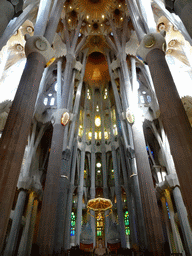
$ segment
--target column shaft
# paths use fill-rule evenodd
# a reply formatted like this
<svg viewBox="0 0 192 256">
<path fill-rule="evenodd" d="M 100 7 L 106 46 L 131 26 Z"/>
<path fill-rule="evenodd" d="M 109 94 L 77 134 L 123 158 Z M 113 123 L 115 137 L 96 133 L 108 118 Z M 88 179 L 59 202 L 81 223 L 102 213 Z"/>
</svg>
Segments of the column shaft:
<svg viewBox="0 0 192 256">
<path fill-rule="evenodd" d="M 158 49 L 154 49 L 149 52 L 147 56 L 147 60 L 154 84 L 156 93 L 158 100 L 161 113 L 161 117 L 165 131 L 169 140 L 170 148 L 173 158 L 181 187 L 181 190 L 186 207 L 188 211 L 190 222 L 192 225 L 192 196 L 191 198 L 192 190 L 192 168 L 191 170 L 192 162 L 192 130 L 185 111 L 181 101 L 172 77 L 165 59 L 165 55 L 164 52 Z"/>
<path fill-rule="evenodd" d="M 80 174 L 79 181 L 80 179 L 78 190 L 78 196 L 77 209 L 77 213 L 76 230 L 76 240 L 75 238 L 76 244 L 80 245 L 80 241 L 81 227 L 82 209 L 83 203 L 82 201 L 83 197 L 83 190 L 84 174 L 85 156 L 85 151 L 81 151 L 81 155 L 80 168 Z"/>
<path fill-rule="evenodd" d="M 118 175 L 119 177 L 117 166 L 117 157 L 116 152 L 117 151 L 113 150 L 112 151 L 113 166 L 114 170 L 115 185 L 115 189 L 117 204 L 118 220 L 119 222 L 120 230 L 121 244 L 122 248 L 126 248 L 125 230 L 124 221 L 123 211 L 121 195 L 121 188 L 119 179 Z"/>
<path fill-rule="evenodd" d="M 87 119 L 86 113 L 87 97 L 85 97 L 84 106 L 84 112 L 83 129 L 82 146 L 80 164 L 79 182 L 78 191 L 78 195 L 77 210 L 77 214 L 76 229 L 76 233 L 75 241 L 79 246 L 80 242 L 81 226 L 82 211 L 83 201 L 82 203 L 83 196 L 83 192 L 84 176 L 85 158 L 85 150 L 86 132 L 86 117 Z M 87 92 L 87 87 L 86 85 L 85 92 L 85 96 Z"/>
<path fill-rule="evenodd" d="M 192 38 L 192 28 L 191 24 L 192 24 L 191 16 L 192 8 L 192 2 L 189 0 L 184 0 L 186 1 L 180 0 L 175 0 L 174 3 L 174 10 L 176 14 L 180 17 L 186 28 L 188 33 Z"/>
<path fill-rule="evenodd" d="M 53 6 L 48 23 L 46 28 L 45 35 L 44 35 L 46 39 L 47 39 L 50 44 L 55 35 L 57 28 L 59 20 L 61 16 L 61 13 L 63 9 L 63 6 L 66 0 L 55 0 Z"/>
<path fill-rule="evenodd" d="M 32 245 L 33 241 L 33 237 L 35 226 L 37 213 L 38 209 L 38 205 L 39 203 L 38 199 L 35 199 L 33 204 L 33 208 L 32 212 L 30 225 L 29 230 L 28 236 L 27 247 L 27 252 L 26 256 L 30 256 L 31 254 Z M 24 256 L 23 254 L 22 256 Z"/>
<path fill-rule="evenodd" d="M 161 201 L 162 205 L 164 218 L 165 220 L 167 235 L 168 235 L 168 239 L 171 250 L 172 253 L 176 253 L 176 249 L 173 237 L 173 234 L 172 234 L 170 225 L 169 220 L 168 214 L 167 210 L 165 197 L 161 197 Z"/>
<path fill-rule="evenodd" d="M 43 201 L 42 206 L 40 223 L 39 224 L 38 243 L 40 247 L 40 253 L 43 255 L 51 255 L 53 252 L 53 247 L 55 232 L 56 217 L 56 213 L 58 197 L 58 189 L 60 176 L 60 172 L 62 155 L 62 144 L 64 131 L 64 127 L 59 122 L 54 124 L 53 131 L 51 146 L 51 150 L 50 152 L 47 172 L 46 179 L 45 187 L 43 197 Z"/>
<path fill-rule="evenodd" d="M 152 178 L 152 176 L 147 154 L 145 141 L 142 124 L 141 117 L 138 111 L 138 105 L 131 105 L 136 103 L 131 100 L 133 96 L 136 100 L 136 95 L 137 91 L 135 87 L 136 85 L 136 75 L 134 75 L 135 72 L 134 65 L 132 65 L 133 78 L 135 79 L 133 85 L 134 87 L 132 92 L 127 65 L 125 61 L 121 60 L 121 64 L 124 77 L 126 93 L 129 101 L 130 107 L 134 107 L 135 121 L 131 127 L 132 127 L 133 142 L 135 151 L 137 169 L 139 180 L 139 184 L 143 209 L 146 230 L 148 243 L 148 249 L 154 253 L 154 255 L 163 255 L 163 241 L 164 243 L 162 228 L 156 196 Z"/>
<path fill-rule="evenodd" d="M 127 202 L 127 206 L 129 214 L 130 224 L 130 239 L 131 245 L 136 244 L 138 244 L 137 232 L 134 231 L 136 231 L 136 227 L 134 219 L 133 211 L 133 207 L 131 198 L 130 187 L 128 185 L 128 179 L 127 175 L 126 164 L 123 149 L 123 145 L 122 147 L 121 142 L 119 142 L 120 144 L 120 154 L 122 166 L 124 181 L 124 185 L 126 194 Z M 143 247 L 142 245 L 141 247 Z"/>
<path fill-rule="evenodd" d="M 34 193 L 32 193 L 34 192 L 30 193 L 28 203 L 27 209 L 26 220 L 22 235 L 22 236 L 19 247 L 17 255 L 20 256 L 25 256 L 27 252 L 27 246 L 29 231 L 31 219 L 31 216 L 33 207 L 34 197 Z"/>
<path fill-rule="evenodd" d="M 173 235 L 174 240 L 176 249 L 177 254 L 178 253 L 182 253 L 182 255 L 185 255 L 185 251 L 184 251 L 182 243 L 179 232 L 178 231 L 178 227 L 176 225 L 174 217 L 175 216 L 174 211 L 174 210 L 170 194 L 170 192 L 166 189 L 164 193 L 166 200 L 168 204 L 169 209 L 170 219 Z"/>
<path fill-rule="evenodd" d="M 58 109 L 61 105 L 61 90 L 62 92 L 61 88 L 62 68 L 62 61 L 60 58 L 57 63 L 57 107 Z"/>
<path fill-rule="evenodd" d="M 179 187 L 174 187 L 172 191 L 176 207 L 182 232 L 184 240 L 184 245 L 186 252 L 188 255 L 192 255 L 192 232 L 191 228 L 189 224 L 186 208 L 184 204 L 180 189 Z"/>
<path fill-rule="evenodd" d="M 0 147 L 0 163 L 1 167 L 0 182 L 0 200 L 1 204 L 0 209 L 0 214 L 1 218 L 0 223 L 0 241 L 3 242 L 6 229 L 8 222 L 13 200 L 19 175 L 23 156 L 31 123 L 32 118 L 39 85 L 45 64 L 45 59 L 41 54 L 37 53 L 32 53 L 28 56 L 26 65 L 23 74 L 21 78 L 20 83 L 7 120 L 1 140 Z"/>
<path fill-rule="evenodd" d="M 66 250 L 70 248 L 70 239 L 71 221 L 72 204 L 73 202 L 73 194 L 74 188 L 75 174 L 77 159 L 77 142 L 76 140 L 75 145 L 73 151 L 73 158 L 71 170 L 71 178 L 70 180 L 71 182 L 68 195 L 67 206 L 66 220 L 65 224 L 65 228 L 64 245 L 64 249 Z"/>
<path fill-rule="evenodd" d="M 47 22 L 51 6 L 52 0 L 40 0 L 39 9 L 38 8 L 38 13 L 34 30 L 34 35 L 42 36 L 44 35 L 47 24 Z"/>
<path fill-rule="evenodd" d="M 22 189 L 19 193 L 16 206 L 14 211 L 14 215 L 12 223 L 11 229 L 6 247 L 3 255 L 6 256 L 14 255 L 16 253 L 16 249 L 19 233 L 21 227 L 21 223 L 24 207 L 26 196 L 27 192 L 23 190 Z"/>
<path fill-rule="evenodd" d="M 0 30 L 0 38 L 3 34 L 3 33 L 7 26 L 10 20 L 13 18 L 14 14 L 14 9 L 13 5 L 9 2 L 5 0 L 3 0 L 1 1 L 0 14 L 0 25 L 1 23 Z"/>
</svg>

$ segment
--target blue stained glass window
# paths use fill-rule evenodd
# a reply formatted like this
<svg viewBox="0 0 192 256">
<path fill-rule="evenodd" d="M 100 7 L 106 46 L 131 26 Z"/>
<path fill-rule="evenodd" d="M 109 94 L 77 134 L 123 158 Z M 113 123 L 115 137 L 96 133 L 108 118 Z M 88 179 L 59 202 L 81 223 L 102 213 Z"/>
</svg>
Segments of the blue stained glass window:
<svg viewBox="0 0 192 256">
<path fill-rule="evenodd" d="M 73 211 L 71 214 L 71 236 L 75 236 L 75 225 L 76 223 L 75 214 Z"/>
<path fill-rule="evenodd" d="M 170 214 L 168 204 L 166 201 L 166 206 L 168 214 L 169 220 L 170 218 Z"/>
</svg>

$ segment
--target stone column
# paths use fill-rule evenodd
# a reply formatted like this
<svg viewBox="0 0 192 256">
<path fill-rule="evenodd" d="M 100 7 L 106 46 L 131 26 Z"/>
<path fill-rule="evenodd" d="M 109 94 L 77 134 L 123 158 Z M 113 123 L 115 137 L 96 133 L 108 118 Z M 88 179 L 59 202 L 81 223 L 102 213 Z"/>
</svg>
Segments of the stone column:
<svg viewBox="0 0 192 256">
<path fill-rule="evenodd" d="M 17 255 L 19 256 L 23 256 L 26 255 L 27 251 L 28 247 L 27 249 L 27 244 L 29 231 L 31 219 L 32 212 L 34 200 L 34 192 L 32 192 L 29 194 L 28 205 L 27 204 L 26 218 L 25 225 L 23 231 L 20 243 Z"/>
<path fill-rule="evenodd" d="M 63 84 L 62 93 L 62 100 L 61 105 L 57 106 L 59 111 L 56 114 L 56 123 L 53 130 L 52 143 L 51 152 L 50 152 L 48 168 L 46 181 L 43 200 L 42 210 L 40 223 L 39 228 L 39 237 L 38 241 L 40 248 L 40 252 L 45 255 L 53 253 L 55 239 L 56 239 L 55 227 L 56 223 L 56 217 L 58 197 L 58 190 L 59 182 L 60 178 L 68 178 L 64 176 L 61 177 L 60 169 L 61 167 L 61 156 L 63 145 L 64 127 L 60 123 L 61 114 L 66 111 L 68 100 L 70 88 L 70 84 L 72 75 L 72 70 L 74 66 L 75 62 L 75 47 L 77 42 L 79 30 L 80 30 L 82 20 L 80 20 L 74 37 L 71 44 L 68 39 L 67 47 L 68 51 L 66 58 L 67 58 L 64 74 L 65 79 Z M 55 249 L 59 248 L 59 250 L 62 248 L 56 246 Z M 68 31 L 65 27 L 66 34 Z"/>
<path fill-rule="evenodd" d="M 141 198 L 143 209 L 144 216 L 148 242 L 149 250 L 152 251 L 158 255 L 162 255 L 163 251 L 162 246 L 164 241 L 163 240 L 162 226 L 161 225 L 159 212 L 154 188 L 152 178 L 151 172 L 149 164 L 148 159 L 143 131 L 142 123 L 140 114 L 138 110 L 137 101 L 138 98 L 136 84 L 136 71 L 133 64 L 132 67 L 132 74 L 134 90 L 132 93 L 132 91 L 129 79 L 129 75 L 126 62 L 123 61 L 121 62 L 124 79 L 126 81 L 125 88 L 127 96 L 130 105 L 133 109 L 135 117 L 135 122 L 131 125 L 135 152 L 132 151 L 131 156 L 131 161 L 133 168 L 135 164 L 133 160 L 136 158 L 137 172 L 130 176 L 136 182 L 135 178 L 136 178 L 138 173 L 139 181 L 139 185 L 141 194 Z"/>
<path fill-rule="evenodd" d="M 175 185 L 172 188 L 173 197 L 175 202 L 178 215 L 184 240 L 184 247 L 186 251 L 188 254 L 192 254 L 192 246 L 191 242 L 192 238 L 192 232 L 191 228 L 189 224 L 188 216 L 185 205 L 184 204 L 179 185 L 178 180 L 177 183 L 172 183 Z M 162 140 L 156 129 L 155 125 L 153 123 L 152 126 L 154 133 L 162 151 L 163 159 L 164 162 L 168 173 L 168 176 L 166 176 L 166 180 L 169 177 L 174 175 L 177 178 L 175 167 L 172 156 L 170 152 L 170 150 L 168 142 L 167 137 L 163 128 L 164 127 L 161 127 L 162 136 Z M 162 126 L 161 123 L 160 121 L 160 125 Z"/>
<path fill-rule="evenodd" d="M 57 236 L 56 235 L 55 240 L 54 251 L 58 253 L 63 249 L 64 245 L 64 235 L 66 219 L 67 211 L 66 213 L 67 206 L 67 202 L 68 192 L 70 180 L 70 170 L 72 158 L 72 147 L 71 143 L 68 147 L 68 123 L 65 127 L 63 143 L 62 163 L 61 166 L 61 178 L 59 184 L 59 194 L 60 194 L 58 199 L 57 210 L 56 232 Z M 76 114 L 76 116 L 73 121 L 72 127 L 74 127 L 79 107 L 81 91 L 82 89 L 82 84 L 81 81 L 78 87 L 74 108 L 74 114 Z M 76 71 L 74 69 L 72 77 L 71 86 L 71 87 L 69 91 L 69 95 L 67 99 L 68 100 L 67 107 L 68 112 L 71 112 L 72 104 L 72 96 L 74 87 L 74 83 L 75 75 Z M 83 79 L 85 68 L 86 59 L 86 55 L 85 53 L 83 60 L 83 64 L 84 66 L 82 71 L 81 76 Z M 74 138 L 74 134 L 75 130 L 71 130 L 69 141 Z"/>
<path fill-rule="evenodd" d="M 192 28 L 191 24 L 192 22 L 191 18 L 192 6 L 192 2 L 189 0 L 184 1 L 182 0 L 175 0 L 173 4 L 174 6 L 174 10 L 176 14 L 180 17 L 184 24 L 187 30 L 187 31 L 192 38 Z"/>
<path fill-rule="evenodd" d="M 0 30 L 0 37 L 1 37 L 10 20 L 13 18 L 14 14 L 14 9 L 13 5 L 9 2 L 5 0 L 3 0 L 1 1 L 0 10 L 0 25 L 1 23 Z"/>
<path fill-rule="evenodd" d="M 19 233 L 21 226 L 21 222 L 24 208 L 27 191 L 22 189 L 21 189 L 19 193 L 16 206 L 14 212 L 11 229 L 6 247 L 3 255 L 6 256 L 14 255 L 16 253 L 16 249 Z"/>
<path fill-rule="evenodd" d="M 170 223 L 167 210 L 165 197 L 163 196 L 161 196 L 160 200 L 161 200 L 163 211 L 163 213 L 165 221 L 166 229 L 168 237 L 169 245 L 170 245 L 170 249 L 172 253 L 176 253 L 176 249 L 173 237 L 172 231 L 170 225 Z"/>
<path fill-rule="evenodd" d="M 60 17 L 61 17 L 61 13 L 63 9 L 64 4 L 66 0 L 55 0 L 53 4 L 53 5 L 50 16 L 49 20 L 47 24 L 44 36 L 45 36 L 49 43 L 51 43 L 53 38 L 54 38 L 56 32 Z M 46 0 L 48 1 L 50 0 Z"/>
<path fill-rule="evenodd" d="M 168 205 L 170 217 L 170 219 L 173 235 L 174 240 L 176 249 L 175 247 L 177 253 L 182 253 L 182 255 L 185 255 L 185 253 L 180 236 L 178 229 L 177 225 L 176 227 L 175 218 L 174 220 L 175 215 L 173 206 L 169 190 L 165 189 L 164 194 L 165 197 Z"/>
<path fill-rule="evenodd" d="M 31 216 L 31 220 L 29 230 L 28 236 L 27 247 L 27 251 L 26 256 L 30 256 L 31 254 L 32 245 L 33 241 L 33 236 L 35 227 L 36 219 L 38 208 L 39 201 L 38 198 L 35 198 L 34 200 L 32 212 Z"/>
<path fill-rule="evenodd" d="M 78 193 L 77 211 L 76 231 L 76 236 L 75 238 L 76 244 L 80 245 L 80 241 L 81 225 L 82 211 L 82 207 L 83 201 L 82 203 L 83 197 L 83 192 L 84 174 L 85 156 L 85 149 L 81 150 L 80 170 L 79 180 Z"/>
<path fill-rule="evenodd" d="M 62 73 L 62 61 L 60 58 L 57 63 L 57 106 L 58 108 L 61 104 L 61 98 L 62 100 L 61 95 L 62 90 L 61 89 L 62 85 L 61 87 Z"/>
<path fill-rule="evenodd" d="M 90 189 L 91 199 L 94 199 L 95 197 L 95 166 L 96 162 L 95 149 L 95 87 L 93 87 L 92 90 L 92 131 L 91 148 L 91 187 Z M 91 225 L 93 236 L 93 246 L 95 247 L 96 242 L 95 240 L 95 212 L 91 210 L 91 214 L 92 216 L 90 216 L 91 221 Z M 92 217 L 93 215 L 94 217 Z"/>
<path fill-rule="evenodd" d="M 42 35 L 44 35 L 47 24 L 48 19 L 51 6 L 52 0 L 40 0 L 39 9 L 38 8 L 38 13 L 35 26 L 34 29 L 34 35 L 44 36 Z"/>
<path fill-rule="evenodd" d="M 2 216 L 0 222 L 0 240 L 2 244 L 6 230 L 8 222 L 10 212 L 12 205 L 18 179 L 20 171 L 22 160 L 25 148 L 33 114 L 38 88 L 45 63 L 45 59 L 40 53 L 34 52 L 29 55 L 27 59 L 27 63 L 24 70 L 20 83 L 7 120 L 1 140 L 0 146 L 1 150 L 0 161 L 1 166 L 0 183 L 1 190 L 0 196 L 0 200 L 1 204 L 0 209 L 0 215 Z"/>
<path fill-rule="evenodd" d="M 55 236 L 54 249 L 54 253 L 60 253 L 64 246 L 64 238 L 65 222 L 67 203 L 68 192 L 70 181 L 70 177 L 71 157 L 72 157 L 71 153 L 72 149 L 67 148 L 68 132 L 68 128 L 69 122 L 65 127 L 63 137 L 63 143 L 62 149 L 63 147 L 61 164 L 60 177 L 58 188 L 59 193 L 56 212 L 56 219 L 55 234 L 58 234 Z M 65 111 L 69 112 L 70 108 L 69 104 L 71 103 L 69 99 L 71 98 L 70 94 L 72 94 L 72 90 L 74 86 L 75 71 L 73 71 L 73 77 L 71 83 L 71 87 L 69 91 L 68 92 L 68 97 L 67 110 Z"/>
<path fill-rule="evenodd" d="M 119 70 L 120 86 L 122 98 L 122 102 L 123 108 L 120 104 L 120 101 L 119 96 L 110 66 L 109 54 L 107 54 L 107 58 L 111 80 L 115 98 L 115 101 L 117 106 L 117 110 L 121 124 L 123 138 L 124 140 L 126 151 L 127 151 L 126 156 L 128 152 L 129 158 L 127 156 L 126 159 L 127 166 L 129 171 L 128 172 L 130 181 L 129 184 L 130 184 L 134 199 L 137 213 L 137 216 L 138 232 L 137 232 L 139 240 L 140 248 L 144 250 L 146 249 L 147 245 L 145 228 L 144 227 L 144 219 L 141 200 L 140 195 L 139 183 L 138 180 L 136 162 L 135 160 L 134 149 L 132 131 L 129 125 L 128 128 L 128 132 L 127 134 L 126 127 L 126 126 L 123 119 L 121 111 L 123 111 L 120 109 L 124 108 L 124 114 L 127 109 L 128 105 L 127 96 L 125 88 L 125 86 L 123 83 L 123 77 L 122 70 Z M 131 235 L 132 239 L 132 243 L 137 243 L 136 227 L 134 227 L 133 221 L 135 224 L 132 208 L 133 210 L 133 207 L 129 207 L 130 211 L 130 222 L 133 222 L 130 224 L 132 227 L 132 231 Z M 129 199 L 129 204 L 132 205 L 132 201 L 131 198 L 127 198 Z M 128 84 L 129 80 L 127 80 L 127 83 L 130 87 L 130 83 Z M 123 64 L 124 69 L 127 67 Z M 127 71 L 127 76 L 129 75 Z M 131 213 L 132 210 L 132 215 Z"/>
<path fill-rule="evenodd" d="M 131 88 L 127 88 L 125 86 L 129 101 L 135 116 L 135 122 L 131 125 L 132 129 L 134 147 L 135 151 L 136 161 L 137 166 L 142 203 L 146 229 L 149 249 L 151 251 L 156 255 L 163 255 L 163 242 L 164 242 L 161 222 L 159 213 L 155 191 L 152 179 L 152 176 L 147 154 L 146 147 L 145 139 L 144 137 L 142 124 L 141 115 L 138 109 L 137 101 L 138 97 L 136 85 L 136 70 L 134 69 L 134 65 L 132 65 L 132 69 L 133 85 L 132 83 L 133 89 L 133 93 Z M 128 74 L 127 65 L 126 63 L 122 63 L 124 79 L 130 87 L 130 83 Z"/>
<path fill-rule="evenodd" d="M 139 40 L 140 41 L 143 37 L 145 34 L 145 28 L 143 24 L 143 21 L 141 19 L 138 8 L 136 2 L 137 1 L 131 0 L 126 0 L 126 2 L 131 18 L 132 21 L 138 38 Z"/>
<path fill-rule="evenodd" d="M 151 1 L 149 0 L 138 0 L 138 5 L 141 12 L 142 18 L 143 16 L 143 21 L 145 28 L 147 32 L 148 33 L 152 32 L 150 33 L 156 32 L 156 25 L 152 9 L 151 5 Z"/>
<path fill-rule="evenodd" d="M 190 255 L 191 253 L 192 255 L 192 242 L 191 244 L 192 238 L 192 232 L 191 228 L 189 224 L 186 208 L 183 201 L 180 189 L 177 185 L 172 191 L 175 202 L 176 207 L 182 232 L 184 239 L 184 244 L 186 252 L 187 253 Z"/>
<path fill-rule="evenodd" d="M 75 140 L 75 144 L 74 146 L 72 158 L 73 158 L 71 169 L 71 177 L 70 181 L 71 181 L 69 189 L 67 204 L 66 218 L 65 225 L 64 246 L 64 248 L 65 250 L 70 249 L 70 242 L 71 220 L 71 214 L 72 210 L 73 196 L 74 189 L 75 173 L 77 161 L 77 140 Z"/>
<path fill-rule="evenodd" d="M 165 53 L 161 50 L 165 45 L 165 40 L 162 35 L 157 33 L 153 33 L 145 36 L 140 45 L 137 52 L 138 57 L 144 61 L 148 63 L 154 84 L 157 97 L 159 104 L 161 115 L 162 122 L 169 141 L 171 151 L 175 165 L 181 188 L 181 190 L 186 207 L 188 211 L 190 223 L 192 224 L 192 196 L 191 198 L 192 190 L 192 173 L 191 169 L 192 161 L 192 130 L 189 121 L 178 93 L 169 69 L 165 59 Z"/>
<path fill-rule="evenodd" d="M 102 92 L 103 88 L 101 88 L 100 90 L 100 94 L 101 102 L 100 100 L 101 124 L 101 135 L 102 133 L 101 142 L 101 154 L 102 162 L 101 160 L 102 165 L 102 169 L 103 185 L 103 194 L 104 198 L 109 198 L 108 192 L 108 188 L 107 179 L 108 181 L 107 169 L 106 152 L 104 127 L 104 117 L 103 112 L 104 114 L 103 103 L 103 94 Z M 105 246 L 107 246 L 107 233 L 109 226 L 109 216 L 106 215 L 109 215 L 109 211 L 106 211 L 105 214 Z"/>
<path fill-rule="evenodd" d="M 135 218 L 133 212 L 133 207 L 134 209 L 133 203 L 131 199 L 131 190 L 129 182 L 128 184 L 128 179 L 126 167 L 126 163 L 123 150 L 123 146 L 121 142 L 119 142 L 120 155 L 122 167 L 123 173 L 124 183 L 125 193 L 126 191 L 127 206 L 129 214 L 130 224 L 130 241 L 131 245 L 137 244 L 139 246 L 138 236 L 140 232 L 141 231 L 136 229 L 136 227 Z M 143 247 L 140 243 L 141 248 Z M 136 189 L 135 187 L 132 189 Z M 139 225 L 138 228 L 139 229 Z"/>
<path fill-rule="evenodd" d="M 111 116 L 111 112 L 110 115 L 110 127 L 111 143 L 112 143 L 111 147 L 112 151 L 113 167 L 114 171 L 115 187 L 115 191 L 117 203 L 117 206 L 118 220 L 120 228 L 121 246 L 122 248 L 126 248 L 125 230 L 124 221 L 123 209 L 122 205 L 121 192 L 121 187 L 119 177 L 118 165 L 117 158 L 117 154 L 116 149 L 114 136 L 113 132 L 113 128 Z"/>
<path fill-rule="evenodd" d="M 79 178 L 78 193 L 77 212 L 76 231 L 76 235 L 75 240 L 76 244 L 80 244 L 81 223 L 82 211 L 82 207 L 83 191 L 84 175 L 85 157 L 85 151 L 86 133 L 86 113 L 87 97 L 85 97 L 84 108 L 84 113 L 83 130 L 82 145 L 81 150 L 80 169 Z M 87 86 L 86 85 L 85 96 L 87 91 Z"/>
<path fill-rule="evenodd" d="M 1 172 L 0 180 L 1 194 L 0 203 L 1 201 L 0 214 L 2 217 L 0 223 L 0 243 L 3 243 L 4 238 L 15 191 L 20 169 L 28 134 L 30 129 L 31 121 L 34 111 L 35 104 L 40 82 L 45 65 L 53 56 L 53 52 L 51 46 L 46 39 L 47 38 L 34 36 L 27 39 L 25 49 L 27 60 L 24 71 L 19 84 L 18 89 L 9 114 L 1 140 L 0 148 L 1 154 L 0 158 Z M 1 244 L 0 249 L 1 251 Z"/>
</svg>

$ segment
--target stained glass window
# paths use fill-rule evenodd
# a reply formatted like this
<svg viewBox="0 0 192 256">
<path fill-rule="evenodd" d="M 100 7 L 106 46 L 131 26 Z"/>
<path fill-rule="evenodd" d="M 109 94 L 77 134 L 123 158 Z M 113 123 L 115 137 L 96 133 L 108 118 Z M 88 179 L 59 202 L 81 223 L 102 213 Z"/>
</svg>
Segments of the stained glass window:
<svg viewBox="0 0 192 256">
<path fill-rule="evenodd" d="M 97 236 L 103 236 L 103 224 L 104 226 L 103 221 L 103 217 L 101 213 L 98 213 L 97 220 L 97 227 L 96 228 L 97 232 Z"/>
<path fill-rule="evenodd" d="M 71 214 L 71 236 L 75 236 L 75 225 L 76 223 L 75 214 L 73 211 Z"/>
<path fill-rule="evenodd" d="M 130 235 L 130 231 L 129 222 L 129 214 L 127 210 L 124 215 L 125 227 L 125 229 L 126 235 Z"/>
<path fill-rule="evenodd" d="M 168 204 L 166 201 L 166 206 L 168 214 L 169 220 L 170 218 L 170 214 Z"/>
</svg>

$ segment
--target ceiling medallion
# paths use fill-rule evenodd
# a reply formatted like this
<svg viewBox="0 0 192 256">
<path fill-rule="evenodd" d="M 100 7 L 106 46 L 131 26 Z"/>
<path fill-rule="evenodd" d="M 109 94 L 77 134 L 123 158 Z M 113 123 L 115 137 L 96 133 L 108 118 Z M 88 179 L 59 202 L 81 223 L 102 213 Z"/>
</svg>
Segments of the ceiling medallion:
<svg viewBox="0 0 192 256">
<path fill-rule="evenodd" d="M 126 118 L 129 123 L 132 124 L 134 123 L 135 119 L 133 112 L 129 109 L 126 111 Z"/>
<path fill-rule="evenodd" d="M 70 116 L 68 112 L 64 112 L 64 113 L 61 118 L 61 124 L 64 126 L 69 122 L 70 118 Z"/>
</svg>

